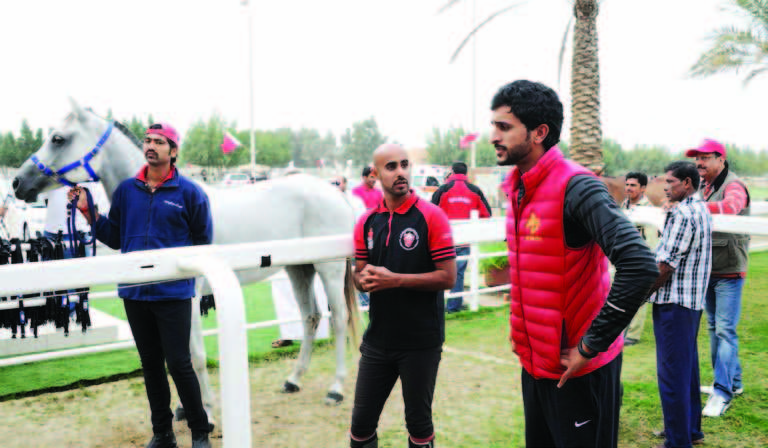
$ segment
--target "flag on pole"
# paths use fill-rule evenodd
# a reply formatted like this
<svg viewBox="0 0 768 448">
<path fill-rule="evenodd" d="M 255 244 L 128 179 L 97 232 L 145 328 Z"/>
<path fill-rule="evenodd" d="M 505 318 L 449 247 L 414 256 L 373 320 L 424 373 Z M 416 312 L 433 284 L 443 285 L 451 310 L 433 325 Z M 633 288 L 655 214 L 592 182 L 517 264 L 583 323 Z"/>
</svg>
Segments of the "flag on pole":
<svg viewBox="0 0 768 448">
<path fill-rule="evenodd" d="M 223 142 L 220 146 L 223 153 L 228 154 L 232 152 L 237 148 L 243 145 L 233 136 L 229 132 L 225 131 L 224 133 Z"/>
<path fill-rule="evenodd" d="M 459 142 L 459 146 L 461 149 L 465 149 L 469 148 L 471 143 L 477 140 L 477 139 L 479 135 L 478 133 L 472 133 L 464 135 Z"/>
</svg>

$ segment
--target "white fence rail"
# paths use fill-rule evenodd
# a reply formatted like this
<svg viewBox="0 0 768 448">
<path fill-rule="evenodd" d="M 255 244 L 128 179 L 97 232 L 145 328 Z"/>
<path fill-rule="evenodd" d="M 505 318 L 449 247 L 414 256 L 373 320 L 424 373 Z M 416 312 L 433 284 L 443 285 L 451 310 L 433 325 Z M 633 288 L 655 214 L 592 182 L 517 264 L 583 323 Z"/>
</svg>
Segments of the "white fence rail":
<svg viewBox="0 0 768 448">
<path fill-rule="evenodd" d="M 145 282 L 204 276 L 210 283 L 217 298 L 217 313 L 221 364 L 222 411 L 224 448 L 238 448 L 251 446 L 249 384 L 245 314 L 241 288 L 234 274 L 235 270 L 268 266 L 281 266 L 310 263 L 349 257 L 354 253 L 351 235 L 337 236 L 229 245 L 217 245 L 159 250 L 91 258 L 3 266 L 0 270 L 0 296 L 5 296 L 49 290 L 71 289 L 99 284 Z M 475 216 L 473 220 L 452 222 L 455 242 L 459 244 L 471 243 L 470 304 L 473 310 L 478 308 L 479 282 L 477 268 L 479 257 L 478 243 L 500 241 L 506 236 L 504 218 L 478 220 Z M 715 229 L 723 231 L 768 236 L 768 218 L 716 216 Z M 660 226 L 663 222 L 663 214 L 659 209 L 643 208 L 633 212 L 631 217 L 636 223 Z M 91 347 L 66 351 L 79 354 L 95 349 Z M 128 343 L 110 344 L 112 348 L 125 348 Z M 482 289 L 487 291 L 504 289 L 499 287 Z M 268 326 L 263 322 L 255 326 Z M 273 320 L 270 325 L 281 323 Z"/>
</svg>

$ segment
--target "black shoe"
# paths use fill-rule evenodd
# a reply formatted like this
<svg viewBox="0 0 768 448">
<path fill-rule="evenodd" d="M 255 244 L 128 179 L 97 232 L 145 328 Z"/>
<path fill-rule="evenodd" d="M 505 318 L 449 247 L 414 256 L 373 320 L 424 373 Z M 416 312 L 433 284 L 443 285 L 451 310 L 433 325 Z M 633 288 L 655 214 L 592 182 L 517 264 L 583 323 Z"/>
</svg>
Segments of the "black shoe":
<svg viewBox="0 0 768 448">
<path fill-rule="evenodd" d="M 666 438 L 666 435 L 665 430 L 661 429 L 663 430 L 655 430 L 653 431 L 653 435 L 659 438 Z M 700 445 L 704 444 L 704 439 L 702 436 L 701 438 L 692 440 L 692 445 Z"/>
<path fill-rule="evenodd" d="M 178 448 L 175 436 L 172 430 L 158 434 L 155 434 L 149 443 L 145 448 Z"/>
<path fill-rule="evenodd" d="M 192 448 L 211 448 L 211 444 L 209 440 L 209 433 L 206 432 L 202 433 L 193 433 L 192 442 Z"/>
<path fill-rule="evenodd" d="M 434 448 L 435 444 L 434 443 L 434 439 L 431 440 L 426 443 L 417 443 L 413 441 L 409 436 L 408 438 L 408 444 L 409 448 Z"/>
</svg>

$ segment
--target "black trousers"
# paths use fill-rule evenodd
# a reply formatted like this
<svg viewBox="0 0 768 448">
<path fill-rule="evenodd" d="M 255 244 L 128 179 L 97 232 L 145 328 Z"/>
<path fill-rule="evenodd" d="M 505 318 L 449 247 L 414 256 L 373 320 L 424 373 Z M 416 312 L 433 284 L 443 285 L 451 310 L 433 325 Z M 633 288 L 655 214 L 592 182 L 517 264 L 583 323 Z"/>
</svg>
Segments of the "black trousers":
<svg viewBox="0 0 768 448">
<path fill-rule="evenodd" d="M 350 432 L 356 438 L 363 439 L 372 436 L 376 431 L 383 407 L 399 377 L 401 381 L 405 410 L 405 417 L 407 429 L 411 437 L 422 439 L 430 438 L 434 433 L 432 418 L 432 404 L 438 368 L 441 358 L 442 346 L 421 350 L 386 350 L 377 348 L 363 342 L 360 349 L 362 355 L 359 364 Z"/>
<path fill-rule="evenodd" d="M 166 363 L 175 384 L 180 399 L 185 410 L 189 428 L 195 433 L 208 432 L 209 428 L 206 412 L 203 407 L 199 383 L 191 363 L 190 346 L 191 312 L 191 299 L 181 300 L 153 301 L 123 300 L 129 324 L 141 359 L 146 391 L 150 406 L 153 432 L 157 434 L 172 430 L 173 414 L 170 407 L 171 395 L 165 367 Z"/>
<path fill-rule="evenodd" d="M 558 380 L 542 379 L 535 379 L 523 368 L 522 373 L 522 389 L 524 405 L 526 448 L 544 447 L 603 448 L 616 447 L 618 443 L 621 384 L 620 379 L 623 354 L 619 354 L 613 361 L 586 375 L 568 380 L 561 390 L 557 388 Z"/>
</svg>

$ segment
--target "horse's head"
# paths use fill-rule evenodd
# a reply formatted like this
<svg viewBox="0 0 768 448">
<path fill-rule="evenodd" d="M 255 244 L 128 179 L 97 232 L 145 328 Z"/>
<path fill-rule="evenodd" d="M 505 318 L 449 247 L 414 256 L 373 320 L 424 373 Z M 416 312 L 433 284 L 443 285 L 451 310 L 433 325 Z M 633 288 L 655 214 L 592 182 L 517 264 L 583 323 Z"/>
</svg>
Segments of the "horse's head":
<svg viewBox="0 0 768 448">
<path fill-rule="evenodd" d="M 88 172 L 88 167 L 98 174 L 103 156 L 99 157 L 98 151 L 83 163 L 84 157 L 91 152 L 107 131 L 109 124 L 94 114 L 80 107 L 74 100 L 70 99 L 73 110 L 64 121 L 62 125 L 52 130 L 40 148 L 22 164 L 13 182 L 13 186 L 16 197 L 27 202 L 35 201 L 39 193 L 70 183 L 74 184 L 93 180 L 94 176 Z"/>
</svg>

